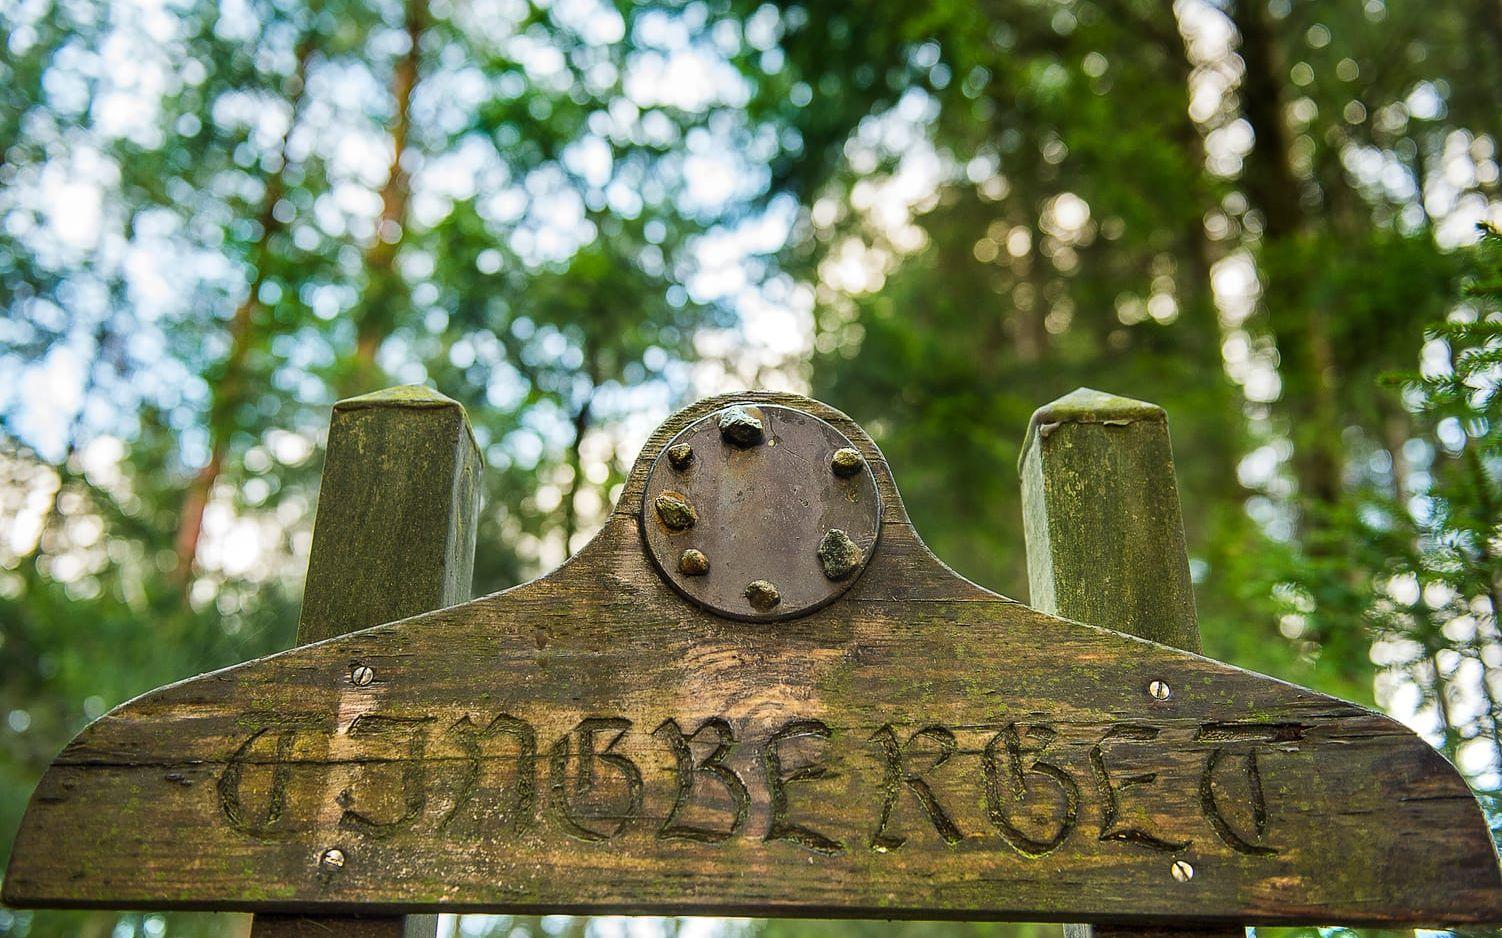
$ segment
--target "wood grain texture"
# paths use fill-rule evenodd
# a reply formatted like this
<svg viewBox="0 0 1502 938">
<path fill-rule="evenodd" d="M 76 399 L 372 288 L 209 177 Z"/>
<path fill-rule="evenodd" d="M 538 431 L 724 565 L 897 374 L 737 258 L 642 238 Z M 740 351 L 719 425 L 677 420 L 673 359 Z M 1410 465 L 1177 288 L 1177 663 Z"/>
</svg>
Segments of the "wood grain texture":
<svg viewBox="0 0 1502 938">
<path fill-rule="evenodd" d="M 391 388 L 337 403 L 333 408 L 298 633 L 302 645 L 465 601 L 471 597 L 481 461 L 465 412 L 458 403 L 422 386 Z M 303 935 L 391 936 L 395 938 L 433 938 L 438 924 L 434 915 L 338 916 L 258 915 L 253 923 L 253 938 L 296 938 Z"/>
<path fill-rule="evenodd" d="M 1113 631 L 1058 619 L 973 586 L 936 561 L 913 532 L 883 457 L 856 424 L 826 406 L 785 394 L 745 394 L 703 401 L 672 417 L 649 441 L 601 535 L 553 574 L 510 591 L 283 653 L 158 690 L 113 711 L 80 734 L 43 778 L 25 818 L 3 888 L 11 904 L 391 911 L 623 912 L 1155 922 L 1481 923 L 1502 919 L 1497 859 L 1476 802 L 1453 767 L 1401 724 L 1355 705 Z M 871 563 L 842 599 L 807 617 L 771 625 L 729 621 L 700 611 L 665 585 L 643 553 L 637 520 L 646 468 L 676 431 L 732 399 L 802 407 L 854 440 L 874 470 L 885 520 Z M 336 873 L 320 869 L 318 855 L 337 846 L 348 860 Z M 1181 885 L 1168 874 L 1175 858 L 1192 861 L 1198 875 Z M 357 664 L 373 666 L 377 680 L 358 688 L 347 677 Z M 1155 678 L 1176 688 L 1165 702 L 1143 693 Z"/>
<path fill-rule="evenodd" d="M 1122 631 L 1188 651 L 1200 651 L 1200 641 L 1166 415 L 1157 405 L 1081 388 L 1037 411 L 1030 422 L 1021 460 L 1022 497 L 1032 605 L 1041 611 Z M 1066 925 L 1066 938 L 1138 938 L 1142 929 L 1129 926 Z M 1245 935 L 1244 927 L 1223 926 L 1183 932 L 1182 938 Z M 1161 692 L 1171 694 L 1173 688 L 1165 682 Z"/>
</svg>

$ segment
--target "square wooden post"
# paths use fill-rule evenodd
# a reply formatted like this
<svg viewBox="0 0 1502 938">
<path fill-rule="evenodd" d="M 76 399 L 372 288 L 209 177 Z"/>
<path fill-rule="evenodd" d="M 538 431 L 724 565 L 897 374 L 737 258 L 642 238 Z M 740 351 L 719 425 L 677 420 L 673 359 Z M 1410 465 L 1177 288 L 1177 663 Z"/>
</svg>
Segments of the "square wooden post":
<svg viewBox="0 0 1502 938">
<path fill-rule="evenodd" d="M 301 645 L 467 601 L 470 597 L 478 515 L 481 460 L 465 411 L 458 403 L 425 387 L 395 387 L 337 403 L 333 409 L 298 634 Z M 437 916 L 346 916 L 260 915 L 254 919 L 253 938 L 294 938 L 335 935 L 368 938 L 434 938 Z"/>
<path fill-rule="evenodd" d="M 1029 426 L 1021 460 L 1022 493 L 1031 605 L 1042 611 L 1089 624 L 1113 629 L 1188 651 L 1199 652 L 1200 640 L 1165 411 L 1156 405 L 1081 388 L 1035 411 Z M 1244 935 L 1245 929 L 1220 926 L 1203 929 L 1065 925 L 1066 938 L 1134 938 L 1152 934 L 1202 938 Z"/>
</svg>

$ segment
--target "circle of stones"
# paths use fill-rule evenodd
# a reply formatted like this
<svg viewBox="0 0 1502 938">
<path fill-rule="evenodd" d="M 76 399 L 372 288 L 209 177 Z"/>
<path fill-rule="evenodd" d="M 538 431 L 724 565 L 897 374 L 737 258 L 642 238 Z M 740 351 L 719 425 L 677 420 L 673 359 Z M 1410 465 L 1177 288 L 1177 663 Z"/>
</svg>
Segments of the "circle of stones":
<svg viewBox="0 0 1502 938">
<path fill-rule="evenodd" d="M 829 423 L 803 411 L 781 405 L 732 404 L 695 421 L 669 441 L 648 474 L 640 515 L 643 539 L 658 571 L 683 597 L 716 614 L 744 621 L 779 621 L 810 613 L 833 601 L 856 581 L 875 550 L 880 530 L 880 501 L 872 471 L 857 446 Z"/>
</svg>

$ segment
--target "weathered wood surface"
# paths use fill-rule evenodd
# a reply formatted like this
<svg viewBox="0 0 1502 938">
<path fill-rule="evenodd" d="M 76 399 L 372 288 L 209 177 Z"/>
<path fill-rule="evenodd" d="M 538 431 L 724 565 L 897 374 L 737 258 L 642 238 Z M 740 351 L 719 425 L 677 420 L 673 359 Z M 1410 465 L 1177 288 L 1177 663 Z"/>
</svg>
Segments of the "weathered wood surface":
<svg viewBox="0 0 1502 938">
<path fill-rule="evenodd" d="M 1502 920 L 1497 859 L 1476 802 L 1452 766 L 1402 725 L 1363 708 L 1120 633 L 1057 619 L 982 590 L 947 570 L 916 538 L 881 454 L 858 427 L 832 409 L 790 395 L 746 394 L 733 398 L 803 408 L 854 439 L 876 475 L 885 521 L 870 565 L 842 599 L 807 617 L 770 625 L 730 621 L 701 611 L 667 587 L 644 555 L 637 520 L 645 472 L 666 439 L 731 398 L 704 401 L 672 417 L 648 443 L 607 526 L 583 552 L 544 579 L 456 607 L 355 633 L 164 688 L 119 708 L 84 731 L 47 772 L 24 820 L 4 889 L 11 904 L 398 910 L 699 913 L 1152 922 L 1482 923 Z M 347 859 L 337 871 L 320 868 L 319 855 L 337 847 Z M 1181 883 L 1170 872 L 1175 859 L 1191 861 L 1197 875 Z M 351 685 L 352 668 L 373 667 L 370 686 Z M 1167 701 L 1146 693 L 1153 679 L 1175 688 Z"/>
<path fill-rule="evenodd" d="M 407 385 L 341 401 L 334 406 L 298 633 L 299 643 L 306 644 L 470 600 L 476 538 L 481 461 L 467 417 L 459 403 L 423 387 Z"/>
<path fill-rule="evenodd" d="M 1157 405 L 1082 388 L 1038 410 L 1030 422 L 1021 460 L 1022 495 L 1031 605 L 1041 611 L 1147 638 L 1182 650 L 1199 652 L 1200 640 L 1166 415 Z M 1137 938 L 1142 929 L 1129 926 L 1066 925 L 1065 938 Z M 1245 928 L 1228 925 L 1181 932 L 1183 938 L 1245 935 Z M 1178 876 L 1195 876 L 1193 864 L 1184 859 Z M 1165 682 L 1156 690 L 1171 697 L 1174 688 Z"/>
<path fill-rule="evenodd" d="M 425 387 L 407 385 L 337 402 L 331 419 L 297 639 L 306 644 L 467 601 L 471 596 L 482 461 L 465 412 L 458 403 Z M 304 935 L 341 935 L 355 938 L 433 938 L 437 928 L 436 916 L 428 914 L 363 917 L 348 915 L 305 916 L 268 913 L 254 918 L 253 938 L 299 938 Z"/>
<path fill-rule="evenodd" d="M 1099 625 L 1196 653 L 1201 646 L 1165 411 L 1156 405 L 1082 388 L 1039 409 L 1030 421 L 1020 465 L 1031 606 L 1079 622 Z"/>
</svg>

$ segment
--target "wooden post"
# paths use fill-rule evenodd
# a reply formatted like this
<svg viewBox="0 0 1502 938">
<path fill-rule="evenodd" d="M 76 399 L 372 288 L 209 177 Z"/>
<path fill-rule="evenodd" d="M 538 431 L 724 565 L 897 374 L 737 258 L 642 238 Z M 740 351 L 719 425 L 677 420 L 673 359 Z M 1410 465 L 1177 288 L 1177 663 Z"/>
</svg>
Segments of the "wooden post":
<svg viewBox="0 0 1502 938">
<path fill-rule="evenodd" d="M 481 460 L 466 414 L 458 403 L 426 388 L 409 385 L 337 402 L 333 410 L 298 634 L 301 645 L 463 602 L 470 598 L 476 538 Z M 383 916 L 261 915 L 254 920 L 253 938 L 295 938 L 336 935 L 364 938 L 431 938 L 436 932 L 436 915 Z"/>
<path fill-rule="evenodd" d="M 1153 404 L 1081 388 L 1035 411 L 1028 428 L 1021 459 L 1021 481 L 1031 605 L 1039 610 L 1089 624 L 1106 627 L 1188 651 L 1199 652 L 1200 640 L 1165 411 Z M 1127 938 L 1151 934 L 1202 937 L 1244 934 L 1244 929 L 1221 927 L 1200 929 L 1065 925 L 1066 938 Z"/>
</svg>

